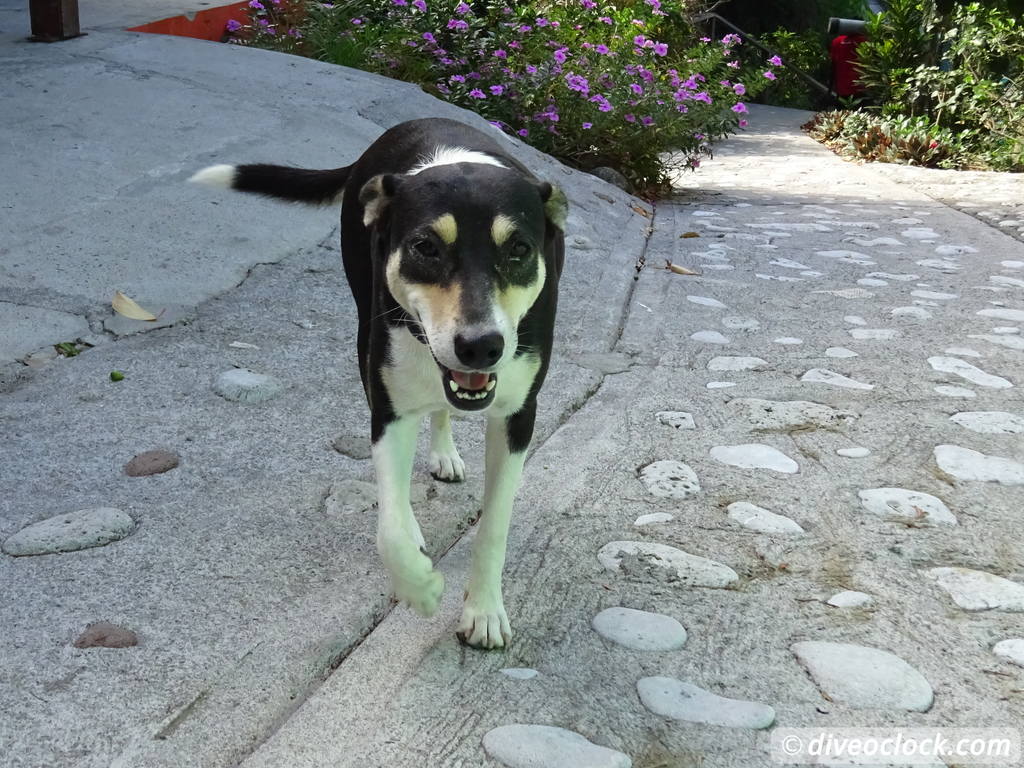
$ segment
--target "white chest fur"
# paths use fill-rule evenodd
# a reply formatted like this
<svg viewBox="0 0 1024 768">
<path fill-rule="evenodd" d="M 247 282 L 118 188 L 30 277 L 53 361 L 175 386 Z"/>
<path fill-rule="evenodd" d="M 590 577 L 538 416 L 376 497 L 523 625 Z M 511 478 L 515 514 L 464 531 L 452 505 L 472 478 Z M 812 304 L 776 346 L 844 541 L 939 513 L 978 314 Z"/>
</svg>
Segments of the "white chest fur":
<svg viewBox="0 0 1024 768">
<path fill-rule="evenodd" d="M 464 413 L 451 405 L 444 393 L 441 371 L 426 345 L 416 340 L 406 327 L 390 328 L 391 359 L 381 372 L 395 413 L 403 415 L 424 415 L 432 411 L 447 410 L 456 415 Z M 513 359 L 498 371 L 494 402 L 484 413 L 490 416 L 505 416 L 516 412 L 522 407 L 540 367 L 540 361 L 536 356 L 527 354 Z"/>
</svg>

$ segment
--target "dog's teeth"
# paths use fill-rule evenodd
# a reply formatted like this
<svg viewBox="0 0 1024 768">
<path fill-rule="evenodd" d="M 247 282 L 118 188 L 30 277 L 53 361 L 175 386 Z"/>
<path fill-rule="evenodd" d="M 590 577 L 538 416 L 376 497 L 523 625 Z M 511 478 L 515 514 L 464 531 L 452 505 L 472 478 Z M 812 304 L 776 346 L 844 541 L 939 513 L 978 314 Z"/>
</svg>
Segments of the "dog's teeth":
<svg viewBox="0 0 1024 768">
<path fill-rule="evenodd" d="M 489 380 L 486 386 L 486 391 L 489 392 L 493 390 L 495 388 L 496 384 L 496 380 L 491 379 L 493 380 Z"/>
<path fill-rule="evenodd" d="M 452 392 L 454 393 L 458 393 L 459 387 L 457 383 L 453 380 L 449 380 L 449 386 Z"/>
</svg>

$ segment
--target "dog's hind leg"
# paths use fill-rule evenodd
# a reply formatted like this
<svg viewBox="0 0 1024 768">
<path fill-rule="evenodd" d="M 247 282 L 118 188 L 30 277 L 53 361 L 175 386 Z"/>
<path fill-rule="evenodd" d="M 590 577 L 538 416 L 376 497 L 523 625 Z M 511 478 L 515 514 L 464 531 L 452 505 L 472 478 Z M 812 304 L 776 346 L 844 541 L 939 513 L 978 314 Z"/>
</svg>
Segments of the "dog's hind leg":
<svg viewBox="0 0 1024 768">
<path fill-rule="evenodd" d="M 404 417 L 392 421 L 385 426 L 372 448 L 378 488 L 378 525 L 377 540 L 378 550 L 391 577 L 396 598 L 424 616 L 431 616 L 436 611 L 444 584 L 443 576 L 433 568 L 432 562 L 422 549 L 423 538 L 412 511 L 410 500 L 410 482 L 420 418 Z"/>
<path fill-rule="evenodd" d="M 507 538 L 514 497 L 519 485 L 535 418 L 535 403 L 529 402 L 513 416 L 488 419 L 486 438 L 486 469 L 484 503 L 473 546 L 473 556 L 465 603 L 457 634 L 469 645 L 488 649 L 502 647 L 511 639 L 512 633 L 502 598 L 502 572 L 505 559 Z"/>
<path fill-rule="evenodd" d="M 446 482 L 462 482 L 465 478 L 465 465 L 456 448 L 452 435 L 450 413 L 445 410 L 439 410 L 431 413 L 430 421 L 431 425 L 430 472 L 435 479 Z"/>
</svg>

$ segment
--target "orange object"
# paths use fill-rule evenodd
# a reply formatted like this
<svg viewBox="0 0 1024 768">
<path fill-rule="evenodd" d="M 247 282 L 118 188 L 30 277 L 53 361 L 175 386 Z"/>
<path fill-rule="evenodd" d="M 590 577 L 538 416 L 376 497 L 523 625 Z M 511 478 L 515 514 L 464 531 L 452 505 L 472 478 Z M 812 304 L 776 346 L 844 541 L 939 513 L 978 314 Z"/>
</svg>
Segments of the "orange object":
<svg viewBox="0 0 1024 768">
<path fill-rule="evenodd" d="M 129 31 L 181 36 L 213 41 L 222 41 L 225 35 L 227 21 L 234 19 L 244 24 L 248 21 L 248 2 L 241 2 L 197 12 L 191 19 L 182 15 L 156 21 L 130 28 Z"/>
</svg>

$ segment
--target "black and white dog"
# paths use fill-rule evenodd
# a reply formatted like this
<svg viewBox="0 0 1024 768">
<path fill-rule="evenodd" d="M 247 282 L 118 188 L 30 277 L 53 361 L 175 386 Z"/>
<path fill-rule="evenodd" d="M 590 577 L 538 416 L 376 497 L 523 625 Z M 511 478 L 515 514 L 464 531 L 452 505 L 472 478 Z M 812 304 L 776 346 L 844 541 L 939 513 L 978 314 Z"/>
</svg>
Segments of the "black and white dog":
<svg viewBox="0 0 1024 768">
<path fill-rule="evenodd" d="M 537 395 L 547 372 L 552 345 L 558 281 L 563 264 L 567 201 L 559 189 L 537 179 L 489 136 L 452 119 L 423 119 L 402 123 L 382 134 L 353 165 L 331 170 L 308 170 L 269 165 L 215 165 L 198 172 L 192 181 L 316 205 L 341 201 L 341 243 L 344 268 L 358 311 L 358 363 L 371 414 L 372 450 L 378 485 L 378 550 L 389 572 L 396 597 L 425 617 L 435 613 L 445 582 L 424 551 L 424 539 L 410 505 L 410 479 L 418 431 L 424 415 L 431 414 L 431 472 L 438 480 L 461 481 L 466 470 L 452 439 L 450 414 L 484 410 L 487 417 L 484 500 L 458 634 L 467 644 L 485 648 L 502 647 L 512 636 L 500 589 L 509 521 L 535 419 Z"/>
</svg>

